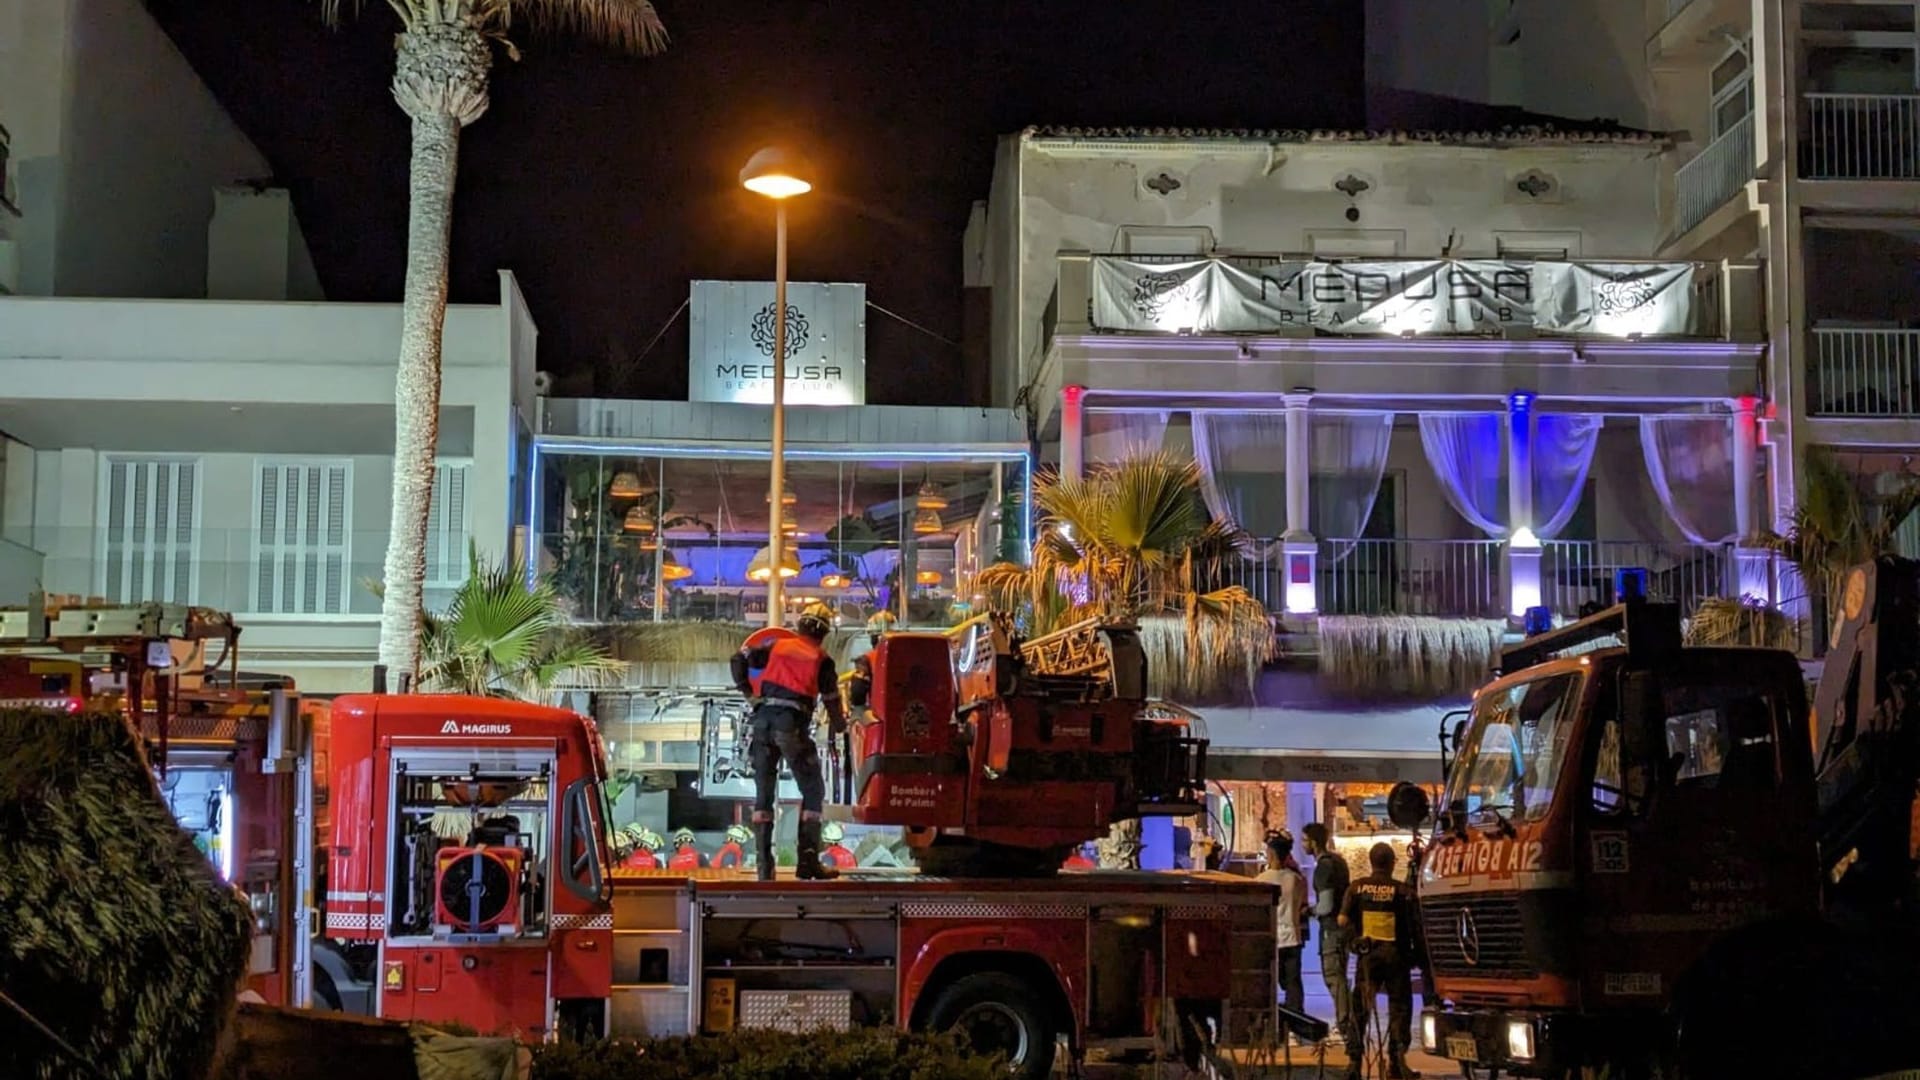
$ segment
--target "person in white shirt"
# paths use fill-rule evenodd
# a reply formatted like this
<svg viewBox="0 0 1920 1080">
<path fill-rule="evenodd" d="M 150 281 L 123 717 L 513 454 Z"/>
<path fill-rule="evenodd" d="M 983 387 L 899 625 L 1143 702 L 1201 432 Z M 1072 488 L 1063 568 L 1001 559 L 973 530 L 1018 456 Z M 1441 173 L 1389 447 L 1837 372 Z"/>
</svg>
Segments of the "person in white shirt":
<svg viewBox="0 0 1920 1080">
<path fill-rule="evenodd" d="M 1305 878 L 1292 857 L 1293 837 L 1284 828 L 1267 834 L 1267 869 L 1258 876 L 1257 880 L 1279 886 L 1279 901 L 1276 916 L 1276 935 L 1278 986 L 1283 1005 L 1297 1012 L 1303 1010 L 1302 955 L 1307 936 L 1306 927 L 1307 911 Z"/>
</svg>

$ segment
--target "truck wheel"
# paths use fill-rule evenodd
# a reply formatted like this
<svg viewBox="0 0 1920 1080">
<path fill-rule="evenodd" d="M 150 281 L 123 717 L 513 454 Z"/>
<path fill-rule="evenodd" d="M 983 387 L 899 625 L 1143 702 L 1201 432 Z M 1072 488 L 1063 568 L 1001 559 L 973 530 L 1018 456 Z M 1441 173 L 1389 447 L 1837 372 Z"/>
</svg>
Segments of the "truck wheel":
<svg viewBox="0 0 1920 1080">
<path fill-rule="evenodd" d="M 1037 1080 L 1051 1073 L 1058 1034 L 1045 1001 L 1022 981 L 1010 975 L 997 972 L 984 972 L 961 977 L 939 994 L 928 1011 L 928 1027 L 935 1031 L 956 1031 L 979 1053 L 999 1053 L 1005 1057 L 1011 1074 L 1024 1080 Z"/>
<path fill-rule="evenodd" d="M 314 967 L 313 998 L 315 1005 L 324 1010 L 336 1012 L 344 1012 L 342 1000 L 332 977 L 325 969 Z"/>
</svg>

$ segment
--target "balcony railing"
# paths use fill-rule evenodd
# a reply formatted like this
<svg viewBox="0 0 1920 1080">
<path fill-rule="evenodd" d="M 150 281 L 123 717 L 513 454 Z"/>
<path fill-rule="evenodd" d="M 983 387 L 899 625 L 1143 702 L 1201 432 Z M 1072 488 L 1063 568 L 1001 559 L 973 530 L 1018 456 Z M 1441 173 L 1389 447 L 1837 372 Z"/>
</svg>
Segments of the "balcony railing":
<svg viewBox="0 0 1920 1080">
<path fill-rule="evenodd" d="M 1802 150 L 1802 177 L 1811 180 L 1920 180 L 1920 95 L 1896 95 L 1815 93 L 1805 95 L 1808 127 Z"/>
<path fill-rule="evenodd" d="M 1814 415 L 1858 417 L 1920 417 L 1920 330 L 1890 329 L 1837 329 L 1817 328 L 1812 331 L 1813 346 L 1809 376 L 1809 399 Z"/>
<path fill-rule="evenodd" d="M 1636 541 L 1551 540 L 1542 544 L 1541 588 L 1543 602 L 1558 615 L 1575 618 L 1583 608 L 1608 606 L 1615 602 L 1615 571 L 1626 568 L 1647 569 L 1649 598 L 1678 603 L 1684 613 L 1691 613 L 1701 600 L 1725 594 L 1727 581 L 1725 561 L 1729 556 L 1725 547 Z"/>
<path fill-rule="evenodd" d="M 1704 150 L 1677 170 L 1675 177 L 1676 216 L 1674 233 L 1678 235 L 1691 230 L 1742 189 L 1755 174 L 1754 119 L 1750 114 L 1710 143 Z"/>
<path fill-rule="evenodd" d="M 62 528 L 37 530 L 34 538 L 42 564 L 32 582 L 16 574 L 0 579 L 0 606 L 21 604 L 32 589 L 112 603 L 166 602 L 194 604 L 243 615 L 326 620 L 375 620 L 381 602 L 369 583 L 381 579 L 387 543 L 387 532 L 346 532 L 327 545 L 321 535 L 262 537 L 258 530 L 173 528 L 163 524 L 117 530 Z M 426 601 L 429 610 L 441 610 L 466 572 L 464 538 L 445 537 L 430 561 Z"/>
<path fill-rule="evenodd" d="M 1319 541 L 1316 588 L 1318 608 L 1322 614 L 1409 615 L 1448 617 L 1499 617 L 1504 611 L 1500 541 L 1486 540 L 1363 539 Z M 1271 612 L 1281 612 L 1285 598 L 1285 564 L 1277 541 L 1267 543 L 1236 567 L 1226 583 L 1242 585 Z"/>
</svg>

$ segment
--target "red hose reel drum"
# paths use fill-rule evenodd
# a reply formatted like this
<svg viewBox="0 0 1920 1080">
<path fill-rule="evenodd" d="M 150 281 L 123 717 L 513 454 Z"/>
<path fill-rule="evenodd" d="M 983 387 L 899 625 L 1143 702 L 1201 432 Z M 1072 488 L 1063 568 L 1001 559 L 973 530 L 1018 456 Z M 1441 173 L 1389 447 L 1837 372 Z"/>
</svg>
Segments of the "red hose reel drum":
<svg viewBox="0 0 1920 1080">
<path fill-rule="evenodd" d="M 440 850 L 436 856 L 436 925 L 450 932 L 465 934 L 512 934 L 519 930 L 520 892 L 525 855 L 521 849 L 505 847 L 468 848 L 457 847 Z"/>
</svg>

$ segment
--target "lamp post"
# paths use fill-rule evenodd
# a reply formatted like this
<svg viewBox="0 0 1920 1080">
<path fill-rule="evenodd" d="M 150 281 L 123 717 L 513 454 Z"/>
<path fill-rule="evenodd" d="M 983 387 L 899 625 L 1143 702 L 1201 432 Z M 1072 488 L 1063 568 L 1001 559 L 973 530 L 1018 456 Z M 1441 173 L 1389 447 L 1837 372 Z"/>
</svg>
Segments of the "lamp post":
<svg viewBox="0 0 1920 1080">
<path fill-rule="evenodd" d="M 786 358 L 786 317 L 787 249 L 786 200 L 811 191 L 806 162 L 796 153 L 777 147 L 766 147 L 755 153 L 741 170 L 740 181 L 744 188 L 774 200 L 776 209 L 776 255 L 774 313 L 770 491 L 769 496 L 768 627 L 782 626 L 784 615 L 784 580 L 782 574 L 785 565 L 783 515 L 785 430 L 784 393 Z"/>
</svg>

